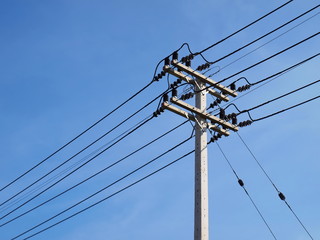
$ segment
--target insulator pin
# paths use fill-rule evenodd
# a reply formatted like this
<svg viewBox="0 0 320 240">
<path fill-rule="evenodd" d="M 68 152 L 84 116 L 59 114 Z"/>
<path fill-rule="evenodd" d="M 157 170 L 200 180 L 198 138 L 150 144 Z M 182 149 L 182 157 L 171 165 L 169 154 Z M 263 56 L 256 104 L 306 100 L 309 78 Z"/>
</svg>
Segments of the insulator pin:
<svg viewBox="0 0 320 240">
<path fill-rule="evenodd" d="M 168 102 L 169 99 L 168 94 L 164 94 L 163 96 L 163 100 L 164 102 Z"/>
<path fill-rule="evenodd" d="M 177 97 L 178 93 L 177 89 L 175 88 L 173 88 L 172 93 L 172 97 Z"/>
<path fill-rule="evenodd" d="M 163 64 L 167 65 L 170 65 L 170 60 L 168 56 L 166 59 L 165 57 L 165 63 Z"/>
<path fill-rule="evenodd" d="M 173 52 L 172 56 L 172 60 L 178 60 L 178 52 L 176 51 L 174 52 Z"/>
</svg>

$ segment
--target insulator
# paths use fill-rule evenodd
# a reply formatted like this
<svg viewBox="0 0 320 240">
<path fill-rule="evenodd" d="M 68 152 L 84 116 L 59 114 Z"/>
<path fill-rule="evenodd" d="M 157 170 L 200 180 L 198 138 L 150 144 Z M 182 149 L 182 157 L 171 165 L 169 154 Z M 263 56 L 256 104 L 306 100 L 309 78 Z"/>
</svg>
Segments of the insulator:
<svg viewBox="0 0 320 240">
<path fill-rule="evenodd" d="M 175 87 L 173 83 L 171 85 L 170 83 L 170 88 L 174 88 Z"/>
<path fill-rule="evenodd" d="M 243 86 L 242 86 L 238 88 L 238 92 L 242 92 L 243 90 Z"/>
<path fill-rule="evenodd" d="M 176 86 L 179 84 L 176 82 L 174 82 L 173 85 Z"/>
<path fill-rule="evenodd" d="M 194 94 L 192 91 L 191 93 L 189 93 L 191 99 L 194 95 Z"/>
<path fill-rule="evenodd" d="M 186 57 L 183 57 L 181 60 L 181 62 L 184 62 L 182 63 L 186 62 Z"/>
<path fill-rule="evenodd" d="M 189 60 L 193 60 L 194 59 L 194 55 L 192 54 L 189 55 Z"/>
<path fill-rule="evenodd" d="M 154 78 L 154 81 L 159 81 L 158 77 L 156 75 Z"/>
<path fill-rule="evenodd" d="M 252 121 L 251 120 L 247 120 L 246 122 L 247 126 L 251 125 L 252 123 Z"/>
<path fill-rule="evenodd" d="M 164 112 L 164 108 L 162 107 L 159 108 L 159 109 L 161 113 Z"/>
<path fill-rule="evenodd" d="M 204 66 L 206 67 L 203 69 L 206 69 L 210 67 L 210 63 L 206 63 Z"/>
<path fill-rule="evenodd" d="M 177 83 L 179 84 L 183 81 L 181 79 L 177 79 Z"/>
<path fill-rule="evenodd" d="M 185 95 L 183 95 L 179 98 L 182 100 L 185 100 Z"/>
<path fill-rule="evenodd" d="M 235 89 L 236 91 L 236 86 L 235 82 L 234 82 L 230 84 L 230 89 L 234 91 Z"/>
<path fill-rule="evenodd" d="M 238 182 L 241 187 L 245 186 L 244 185 L 244 184 L 243 180 L 239 179 Z"/>
<path fill-rule="evenodd" d="M 217 142 L 218 139 L 218 136 L 215 135 L 214 138 Z"/>
<path fill-rule="evenodd" d="M 216 100 L 217 104 L 219 104 L 223 101 L 220 99 L 218 99 Z"/>
<path fill-rule="evenodd" d="M 222 136 L 221 132 L 220 134 L 219 132 L 217 135 L 218 138 L 221 138 Z"/>
<path fill-rule="evenodd" d="M 220 119 L 225 119 L 225 110 L 221 108 L 220 109 L 220 114 L 219 112 Z"/>
<path fill-rule="evenodd" d="M 239 125 L 239 127 L 243 127 L 243 122 L 240 122 Z"/>
<path fill-rule="evenodd" d="M 172 56 L 172 60 L 178 60 L 178 52 L 176 51 L 174 52 L 173 52 Z"/>
<path fill-rule="evenodd" d="M 157 75 L 158 79 L 161 79 L 162 78 L 162 74 L 160 73 Z"/>
<path fill-rule="evenodd" d="M 281 192 L 280 191 L 278 195 L 281 200 L 285 201 L 286 198 L 285 195 Z"/>
<path fill-rule="evenodd" d="M 156 112 L 153 112 L 153 116 L 156 117 L 158 116 Z"/>
<path fill-rule="evenodd" d="M 165 57 L 165 63 L 163 64 L 167 65 L 170 65 L 170 60 L 168 56 L 166 59 Z"/>
<path fill-rule="evenodd" d="M 244 89 L 245 87 L 245 91 L 246 90 L 250 89 L 250 85 L 248 84 L 246 85 L 245 85 Z"/>
<path fill-rule="evenodd" d="M 159 109 L 155 112 L 159 115 L 161 114 L 161 113 Z"/>
<path fill-rule="evenodd" d="M 186 61 L 186 65 L 187 67 L 191 67 L 191 61 L 187 60 L 189 61 Z"/>
<path fill-rule="evenodd" d="M 232 116 L 231 120 L 232 118 L 232 123 L 233 125 L 237 125 L 237 117 Z"/>
<path fill-rule="evenodd" d="M 164 77 L 166 74 L 166 72 L 162 71 L 161 72 L 162 77 Z"/>
<path fill-rule="evenodd" d="M 177 97 L 178 93 L 176 88 L 173 88 L 172 93 L 172 97 Z"/>
<path fill-rule="evenodd" d="M 163 96 L 163 100 L 164 102 L 168 102 L 169 99 L 168 94 L 164 94 Z"/>
<path fill-rule="evenodd" d="M 210 142 L 214 142 L 215 141 L 214 137 L 211 137 Z"/>
</svg>

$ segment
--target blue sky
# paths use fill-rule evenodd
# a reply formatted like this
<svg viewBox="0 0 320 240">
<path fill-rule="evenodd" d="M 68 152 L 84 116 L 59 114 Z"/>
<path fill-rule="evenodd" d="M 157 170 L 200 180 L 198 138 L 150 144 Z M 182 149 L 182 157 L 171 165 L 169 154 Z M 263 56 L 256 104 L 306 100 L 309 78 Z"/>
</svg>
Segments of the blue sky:
<svg viewBox="0 0 320 240">
<path fill-rule="evenodd" d="M 286 1 L 258 1 L 250 0 L 228 1 L 191 0 L 163 1 L 86 1 L 82 0 L 54 1 L 4 1 L 0 1 L 0 80 L 1 166 L 0 185 L 4 185 L 54 151 L 147 84 L 152 79 L 154 68 L 158 61 L 179 47 L 187 41 L 193 51 L 199 51 L 280 5 Z M 94 208 L 62 224 L 39 235 L 33 239 L 59 240 L 112 239 L 118 240 L 137 239 L 193 239 L 193 155 Z M 320 238 L 319 185 L 319 99 L 311 103 L 244 128 L 239 132 L 281 191 L 285 193 L 288 201 L 315 238 Z M 209 181 L 210 239 L 267 240 L 272 238 L 242 189 L 238 185 L 236 180 L 215 144 L 208 146 L 209 154 Z M 219 142 L 274 232 L 278 239 L 303 240 L 309 238 L 273 189 L 237 136 L 234 132 Z M 156 144 L 73 191 L 30 214 L 0 229 L 0 239 L 9 239 L 82 199 L 190 136 L 192 129 L 190 123 L 186 125 Z M 185 120 L 169 112 L 166 112 L 81 170 L 17 212 L 22 212 L 51 197 L 127 154 Z M 166 80 L 162 79 L 115 114 L 108 118 L 83 137 L 11 187 L 0 193 L 1 202 L 88 144 L 166 89 Z M 249 94 L 235 102 L 240 109 L 249 108 L 320 78 L 319 57 Z M 296 1 L 252 27 L 205 53 L 207 59 L 214 60 L 243 45 L 318 4 L 316 0 Z M 319 15 L 216 74 L 215 79 L 220 80 L 319 31 Z M 233 79 L 243 76 L 253 83 L 319 52 L 320 41 L 317 37 Z M 191 150 L 193 146 L 192 141 L 138 173 L 63 216 L 68 215 L 114 192 Z M 254 119 L 319 95 L 319 84 L 252 112 Z M 70 166 L 152 113 L 157 107 L 153 104 L 65 167 Z M 223 67 L 288 29 L 282 31 L 217 64 Z M 188 54 L 184 47 L 180 55 Z M 204 63 L 196 58 L 194 64 Z"/>
</svg>

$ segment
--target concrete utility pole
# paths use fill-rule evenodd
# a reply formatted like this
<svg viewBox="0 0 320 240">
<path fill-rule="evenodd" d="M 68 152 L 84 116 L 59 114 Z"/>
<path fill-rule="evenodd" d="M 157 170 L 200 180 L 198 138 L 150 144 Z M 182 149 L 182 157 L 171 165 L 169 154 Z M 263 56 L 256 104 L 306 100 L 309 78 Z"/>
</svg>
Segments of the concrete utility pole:
<svg viewBox="0 0 320 240">
<path fill-rule="evenodd" d="M 209 240 L 208 201 L 208 170 L 207 135 L 207 127 L 206 120 L 199 115 L 196 115 L 196 120 L 198 124 L 195 125 L 195 198 L 194 221 L 194 240 Z M 202 111 L 206 112 L 206 91 L 196 93 L 195 97 L 196 107 Z M 196 91 L 200 91 L 206 86 L 198 80 L 196 86 Z"/>
<path fill-rule="evenodd" d="M 225 102 L 229 101 L 228 95 L 234 97 L 238 96 L 235 90 L 230 89 L 216 82 L 190 67 L 190 63 L 188 60 L 185 65 L 179 62 L 177 53 L 174 52 L 172 62 L 168 57 L 163 68 L 163 73 L 169 73 L 179 79 L 172 85 L 172 96 L 169 104 L 169 99 L 168 95 L 163 96 L 164 101 L 160 109 L 155 112 L 156 117 L 162 110 L 166 109 L 190 120 L 195 123 L 195 197 L 194 220 L 194 240 L 209 240 L 209 230 L 208 191 L 208 176 L 207 129 L 211 129 L 217 133 L 216 138 L 223 136 L 230 136 L 226 128 L 236 132 L 238 129 L 234 123 L 230 123 L 225 120 L 224 111 L 220 112 L 220 118 L 206 112 L 206 94 L 209 93 L 221 101 Z M 176 87 L 183 81 L 194 86 L 195 91 L 179 97 Z M 195 94 L 195 107 L 185 101 L 194 96 Z M 188 111 L 177 108 L 180 107 Z M 219 92 L 213 89 L 219 90 Z"/>
</svg>

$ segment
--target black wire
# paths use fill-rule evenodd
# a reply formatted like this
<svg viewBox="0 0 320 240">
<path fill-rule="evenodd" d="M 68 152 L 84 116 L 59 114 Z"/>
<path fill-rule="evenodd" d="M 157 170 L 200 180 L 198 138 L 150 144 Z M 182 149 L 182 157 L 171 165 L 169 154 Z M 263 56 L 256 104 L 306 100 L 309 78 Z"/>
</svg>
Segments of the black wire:
<svg viewBox="0 0 320 240">
<path fill-rule="evenodd" d="M 206 90 L 212 87 L 215 87 L 216 85 L 221 83 L 235 76 L 261 64 L 275 57 L 276 56 L 281 54 L 288 50 L 297 46 L 301 44 L 306 41 L 307 41 L 320 34 L 320 32 L 314 34 L 291 46 L 285 49 L 278 52 L 277 53 L 262 60 L 232 75 L 219 81 L 204 88 L 196 92 L 201 92 Z M 290 67 L 291 68 L 293 68 L 300 64 L 304 63 L 304 61 L 308 61 L 315 57 L 316 57 L 320 54 L 319 53 L 306 60 L 295 65 Z M 282 72 L 276 73 L 279 74 L 283 72 L 287 70 L 283 70 Z M 270 78 L 274 76 L 271 76 L 267 78 L 269 79 Z M 267 79 L 264 79 L 264 81 L 267 80 Z"/>
<path fill-rule="evenodd" d="M 300 18 L 316 9 L 320 6 L 320 4 L 318 4 L 318 5 L 312 8 L 298 16 L 285 23 L 271 31 L 254 40 L 247 44 L 241 47 L 226 55 L 210 63 L 212 65 L 234 54 L 238 52 L 251 45 L 260 40 L 277 31 L 289 24 L 295 21 Z"/>
<path fill-rule="evenodd" d="M 273 116 L 277 115 L 281 113 L 292 109 L 305 104 L 314 100 L 315 100 L 320 97 L 320 95 L 319 95 L 315 97 L 307 100 L 298 104 L 292 106 L 281 110 L 272 114 L 256 119 L 253 119 L 253 122 L 255 122 L 266 119 Z"/>
<path fill-rule="evenodd" d="M 302 40 L 297 43 L 294 44 L 287 48 L 280 51 L 273 55 L 258 62 L 236 73 L 218 82 L 219 83 L 223 82 L 235 76 L 261 64 L 289 50 L 315 37 L 320 34 L 320 32 L 318 32 Z"/>
<path fill-rule="evenodd" d="M 155 101 L 161 96 L 164 94 L 162 93 L 149 102 L 134 113 L 118 124 L 110 130 L 98 138 L 88 145 L 78 152 L 50 171 L 41 177 L 37 179 L 37 180 L 15 194 L 0 204 L 1 207 L 3 205 L 20 194 L 34 185 L 40 181 L 59 168 L 67 163 L 80 154 L 93 145 L 112 132 L 130 119 L 134 116 L 140 112 Z"/>
<path fill-rule="evenodd" d="M 277 239 L 271 228 L 264 217 L 256 204 L 245 187 L 244 185 L 240 187 L 242 187 L 246 194 L 249 198 L 251 202 L 260 216 L 266 226 L 269 230 L 270 233 L 272 234 L 273 238 L 277 240 Z M 242 181 L 243 184 L 243 182 L 239 177 L 232 165 L 231 163 L 222 149 L 218 143 L 217 141 L 216 143 L 220 151 L 224 157 L 224 158 L 227 162 L 229 166 L 233 172 L 236 177 L 238 181 Z"/>
<path fill-rule="evenodd" d="M 279 10 L 280 9 L 290 3 L 294 1 L 292 0 L 289 1 L 275 9 L 270 12 L 259 18 L 247 25 L 231 34 L 215 43 L 199 52 L 195 53 L 195 55 L 197 55 L 204 52 L 221 43 L 235 35 L 242 31 L 258 22 L 264 18 Z"/>
<path fill-rule="evenodd" d="M 237 134 L 240 139 L 252 156 L 255 160 L 258 165 L 270 182 L 273 186 L 275 190 L 276 190 L 278 194 L 282 194 L 276 186 L 268 174 L 258 160 L 249 147 L 244 140 L 237 131 Z M 306 228 L 300 219 L 287 202 L 286 200 L 281 198 L 285 203 L 290 210 L 298 221 L 305 231 L 309 236 L 312 240 L 313 240 L 313 238 L 310 233 Z M 320 97 L 319 95 L 318 97 Z"/>
<path fill-rule="evenodd" d="M 295 68 L 300 65 L 305 63 L 306 62 L 307 62 L 320 55 L 320 53 L 318 53 L 302 61 L 287 68 L 268 77 L 254 83 L 249 84 L 252 86 L 253 86 L 257 84 L 259 84 L 269 79 L 288 71 L 294 68 Z"/>
<path fill-rule="evenodd" d="M 20 205 L 3 216 L 1 218 L 0 216 L 0 220 L 6 217 L 31 201 L 57 184 L 87 164 L 96 158 L 109 149 L 118 143 L 131 134 L 141 127 L 154 118 L 154 116 L 152 116 L 146 120 L 128 133 L 124 136 L 94 156 L 88 160 L 72 171 L 42 191 L 36 195 Z"/>
<path fill-rule="evenodd" d="M 0 225 L 0 227 L 2 227 L 15 220 L 31 212 L 44 205 L 57 198 L 75 188 L 100 174 L 114 166 L 128 158 L 132 156 L 138 152 L 142 150 L 148 146 L 162 138 L 168 134 L 172 132 L 188 122 L 188 120 L 187 120 L 175 127 L 161 135 L 155 139 L 151 141 L 134 151 L 122 158 L 113 163 L 101 170 L 71 187 L 58 194 L 27 211 L 15 217 Z"/>
<path fill-rule="evenodd" d="M 108 142 L 81 159 L 72 165 L 57 174 L 27 193 L 25 194 L 21 197 L 15 200 L 8 204 L 10 206 L 6 206 L 1 209 L 0 212 L 1 213 L 15 205 L 20 202 L 24 199 L 30 196 L 34 193 L 41 189 L 45 186 L 49 184 L 51 182 L 69 171 L 92 156 L 97 153 L 101 150 L 114 142 L 118 139 L 126 134 L 150 117 L 151 115 L 148 116 L 136 124 Z"/>
<path fill-rule="evenodd" d="M 106 118 L 119 109 L 131 100 L 138 95 L 143 91 L 149 87 L 152 83 L 151 81 L 149 84 L 148 84 L 137 92 L 122 103 L 107 114 L 101 118 L 85 130 L 72 139 L 64 145 L 54 152 L 35 165 L 25 172 L 0 189 L 0 193 L 2 191 L 23 177 L 49 159 L 55 155 L 73 142 L 90 130 Z"/>
<path fill-rule="evenodd" d="M 313 82 L 296 89 L 280 96 L 265 102 L 258 105 L 249 109 L 241 111 L 236 115 L 238 115 L 248 112 L 252 111 L 253 110 L 261 107 L 275 101 L 292 94 L 301 90 L 308 87 L 313 85 L 319 82 L 320 82 L 320 78 L 319 80 L 317 80 Z"/>
<path fill-rule="evenodd" d="M 168 150 L 164 153 L 161 154 L 155 158 L 143 165 L 129 173 L 105 187 L 96 192 L 88 197 L 80 201 L 68 208 L 60 212 L 52 217 L 29 229 L 11 239 L 13 240 L 35 229 L 60 215 L 64 213 L 85 201 L 99 193 L 114 185 L 115 184 L 131 175 L 139 170 L 153 162 L 157 159 L 161 157 L 171 151 L 190 140 L 193 137 L 190 137 L 185 140 L 181 142 L 177 145 Z M 97 202 L 66 218 L 58 222 L 60 223 L 94 206 L 121 192 L 130 187 L 158 172 L 178 161 L 185 157 L 194 152 L 194 150 L 193 150 L 179 158 L 159 169 L 146 176 L 122 189 Z M 41 231 L 26 238 L 24 239 L 27 239 L 38 234 L 39 233 L 43 231 L 42 229 Z M 52 225 L 48 228 L 45 229 L 47 229 L 51 228 L 53 226 L 57 225 L 57 223 Z"/>
</svg>

